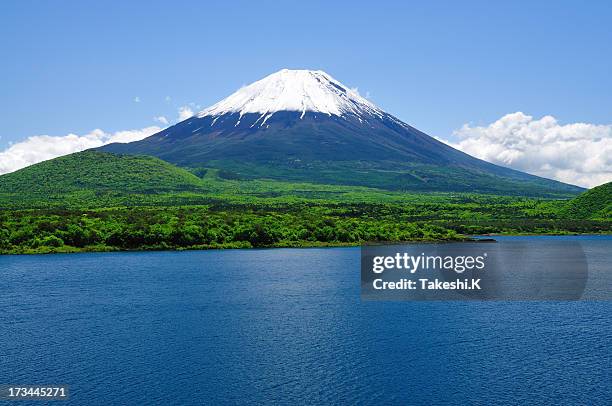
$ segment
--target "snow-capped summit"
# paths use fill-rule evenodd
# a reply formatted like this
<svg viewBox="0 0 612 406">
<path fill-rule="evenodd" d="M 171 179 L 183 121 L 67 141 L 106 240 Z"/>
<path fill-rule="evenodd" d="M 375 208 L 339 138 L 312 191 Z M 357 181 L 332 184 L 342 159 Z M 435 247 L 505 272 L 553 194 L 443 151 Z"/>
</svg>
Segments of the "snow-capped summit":
<svg viewBox="0 0 612 406">
<path fill-rule="evenodd" d="M 351 114 L 359 117 L 369 115 L 383 116 L 383 111 L 361 96 L 355 91 L 339 82 L 323 71 L 283 69 L 264 78 L 240 89 L 228 97 L 197 114 L 198 117 L 215 116 L 238 113 L 241 117 L 246 114 L 254 113 L 260 115 L 260 124 L 264 124 L 273 114 L 282 111 L 301 112 L 301 118 L 308 112 L 316 112 L 339 116 Z"/>
</svg>

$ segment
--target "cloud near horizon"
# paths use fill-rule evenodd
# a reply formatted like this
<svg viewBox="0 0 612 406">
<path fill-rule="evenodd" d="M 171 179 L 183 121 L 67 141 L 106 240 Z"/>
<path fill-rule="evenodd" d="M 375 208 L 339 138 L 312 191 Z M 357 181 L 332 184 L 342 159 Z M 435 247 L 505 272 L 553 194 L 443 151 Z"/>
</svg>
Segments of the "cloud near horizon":
<svg viewBox="0 0 612 406">
<path fill-rule="evenodd" d="M 589 188 L 612 181 L 612 125 L 600 125 L 585 123 L 574 123 L 562 125 L 552 116 L 545 116 L 538 119 L 520 112 L 516 112 L 504 116 L 487 126 L 472 126 L 467 123 L 453 133 L 460 141 L 455 142 L 440 140 L 464 152 L 490 162 L 539 176 Z"/>
<path fill-rule="evenodd" d="M 61 136 L 39 135 L 31 136 L 24 140 L 10 145 L 4 151 L 0 151 L 0 175 L 12 172 L 43 161 L 115 142 L 124 143 L 141 140 L 164 129 L 158 126 L 150 126 L 140 129 L 128 130 L 108 133 L 100 129 L 96 129 L 84 135 L 72 134 Z M 189 104 L 178 108 L 178 120 L 181 121 L 191 117 L 195 114 Z M 154 116 L 153 120 L 165 126 L 169 125 L 170 121 L 164 115 Z"/>
<path fill-rule="evenodd" d="M 163 115 L 161 116 L 156 116 L 152 119 L 155 121 L 160 123 L 164 125 L 168 125 L 169 123 L 168 119 L 164 116 Z"/>
<path fill-rule="evenodd" d="M 96 129 L 84 135 L 70 134 L 63 136 L 38 135 L 29 137 L 25 140 L 11 145 L 5 150 L 0 152 L 0 174 L 9 173 L 33 164 L 43 161 L 115 142 L 126 143 L 143 139 L 161 130 L 159 126 L 152 126 L 140 129 L 120 131 L 113 133 L 107 133 L 100 129 Z"/>
<path fill-rule="evenodd" d="M 187 119 L 191 117 L 195 114 L 193 110 L 188 106 L 183 106 L 178 109 L 179 117 L 179 121 L 182 121 Z"/>
</svg>

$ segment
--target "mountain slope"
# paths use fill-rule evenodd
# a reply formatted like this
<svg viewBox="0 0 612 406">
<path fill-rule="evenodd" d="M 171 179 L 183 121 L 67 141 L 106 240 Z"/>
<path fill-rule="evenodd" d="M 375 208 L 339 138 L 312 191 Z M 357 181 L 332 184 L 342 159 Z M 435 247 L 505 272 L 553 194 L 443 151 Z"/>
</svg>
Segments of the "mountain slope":
<svg viewBox="0 0 612 406">
<path fill-rule="evenodd" d="M 239 90 L 227 98 L 186 120 L 141 141 L 125 144 L 112 144 L 101 148 L 110 152 L 153 155 L 180 166 L 192 168 L 220 168 L 236 177 L 248 179 L 267 178 L 283 180 L 367 186 L 395 190 L 477 192 L 537 196 L 569 196 L 581 192 L 581 188 L 541 178 L 491 164 L 465 154 L 413 128 L 380 109 L 322 71 L 298 71 L 282 70 Z"/>
<path fill-rule="evenodd" d="M 85 151 L 42 162 L 25 168 L 15 172 L 0 176 L 0 188 L 3 192 L 26 193 L 64 193 L 77 190 L 90 189 L 101 191 L 107 190 L 140 193 L 151 193 L 173 191 L 195 190 L 201 186 L 201 180 L 193 174 L 154 157 L 144 156 L 124 156 L 94 151 Z"/>
<path fill-rule="evenodd" d="M 173 195 L 204 190 L 201 179 L 189 172 L 154 157 L 146 156 L 117 155 L 95 151 L 84 151 L 42 162 L 11 173 L 0 176 L 0 207 L 30 207 L 35 206 L 73 203 L 88 206 L 93 200 L 98 207 L 112 201 L 129 203 L 130 198 L 139 195 L 146 196 L 169 194 Z"/>
<path fill-rule="evenodd" d="M 568 202 L 564 210 L 565 217 L 579 219 L 603 219 L 612 220 L 612 181 L 608 183 L 598 186 L 587 191 Z"/>
</svg>

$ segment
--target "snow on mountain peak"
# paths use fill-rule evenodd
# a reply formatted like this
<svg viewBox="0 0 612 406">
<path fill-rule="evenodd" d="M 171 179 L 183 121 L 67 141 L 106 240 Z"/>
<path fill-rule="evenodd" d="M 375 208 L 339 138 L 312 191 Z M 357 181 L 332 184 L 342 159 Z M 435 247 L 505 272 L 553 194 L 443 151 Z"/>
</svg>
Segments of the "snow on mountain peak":
<svg viewBox="0 0 612 406">
<path fill-rule="evenodd" d="M 330 115 L 341 116 L 345 114 L 353 114 L 359 116 L 370 114 L 381 116 L 384 112 L 353 90 L 339 82 L 323 71 L 283 69 L 264 78 L 240 89 L 228 97 L 198 113 L 198 117 L 213 116 L 218 116 L 229 113 L 238 113 L 242 115 L 250 113 L 260 114 L 263 119 L 262 124 L 275 113 L 281 111 L 296 111 L 302 113 L 301 118 L 307 112 L 318 112 Z"/>
</svg>

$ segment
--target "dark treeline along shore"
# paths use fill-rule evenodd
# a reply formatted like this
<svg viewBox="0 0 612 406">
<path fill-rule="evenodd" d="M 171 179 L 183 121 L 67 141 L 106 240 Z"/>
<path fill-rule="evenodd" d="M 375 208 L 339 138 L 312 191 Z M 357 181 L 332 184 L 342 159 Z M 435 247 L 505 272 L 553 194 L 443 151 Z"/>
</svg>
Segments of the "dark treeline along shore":
<svg viewBox="0 0 612 406">
<path fill-rule="evenodd" d="M 242 179 L 234 174 L 211 168 L 183 169 L 153 157 L 120 155 L 87 151 L 44 162 L 0 177 L 0 253 L 34 253 L 96 251 L 353 245 L 371 241 L 440 241 L 461 240 L 472 234 L 500 233 L 521 234 L 611 233 L 612 229 L 612 184 L 602 185 L 577 196 L 527 197 L 466 193 L 414 193 L 354 186 L 302 183 L 260 179 Z"/>
</svg>

